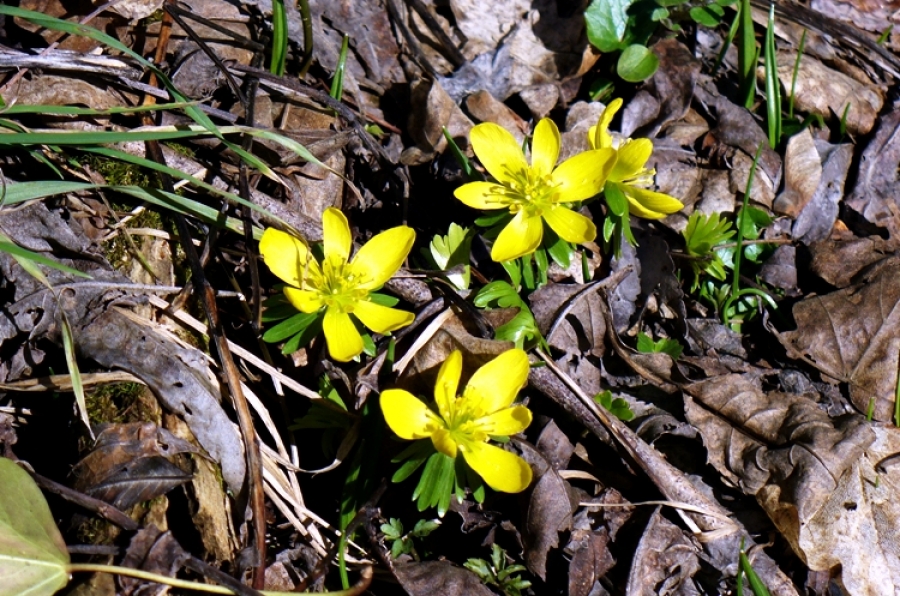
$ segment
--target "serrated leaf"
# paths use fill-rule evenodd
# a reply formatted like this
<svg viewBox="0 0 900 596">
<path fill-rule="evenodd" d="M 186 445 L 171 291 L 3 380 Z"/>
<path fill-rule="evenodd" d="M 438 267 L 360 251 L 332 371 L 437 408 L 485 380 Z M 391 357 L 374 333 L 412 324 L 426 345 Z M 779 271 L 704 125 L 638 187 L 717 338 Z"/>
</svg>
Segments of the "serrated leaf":
<svg viewBox="0 0 900 596">
<path fill-rule="evenodd" d="M 69 556 L 65 544 L 42 493 L 28 473 L 6 457 L 0 459 L 0 511 L 0 596 L 50 596 L 68 584 Z"/>
<path fill-rule="evenodd" d="M 686 250 L 689 255 L 700 257 L 708 256 L 713 247 L 726 241 L 735 235 L 735 231 L 729 221 L 721 218 L 720 214 L 716 213 L 707 215 L 696 211 L 691 214 L 683 234 L 686 244 Z"/>
<path fill-rule="evenodd" d="M 632 5 L 632 0 L 592 0 L 585 12 L 586 29 L 589 42 L 602 52 L 611 52 L 622 49 L 627 45 L 626 38 L 628 19 L 628 8 Z"/>
</svg>

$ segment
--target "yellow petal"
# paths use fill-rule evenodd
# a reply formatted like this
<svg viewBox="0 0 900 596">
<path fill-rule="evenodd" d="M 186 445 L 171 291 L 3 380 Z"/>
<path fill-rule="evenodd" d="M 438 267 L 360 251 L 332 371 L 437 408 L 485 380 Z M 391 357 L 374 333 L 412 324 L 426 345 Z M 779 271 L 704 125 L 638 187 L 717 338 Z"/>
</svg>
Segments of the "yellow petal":
<svg viewBox="0 0 900 596">
<path fill-rule="evenodd" d="M 458 445 L 449 432 L 444 428 L 438 428 L 431 436 L 432 442 L 436 450 L 454 459 L 457 455 Z"/>
<path fill-rule="evenodd" d="M 519 212 L 500 233 L 493 245 L 491 253 L 492 259 L 499 262 L 517 258 L 523 255 L 532 253 L 539 246 L 543 231 L 543 225 L 540 216 L 534 215 L 529 217 L 524 210 Z"/>
<path fill-rule="evenodd" d="M 431 436 L 434 430 L 441 427 L 442 423 L 435 413 L 431 410 L 420 400 L 405 390 L 399 389 L 387 389 L 380 395 L 380 405 L 386 421 L 391 430 L 401 438 L 409 440 L 421 439 Z"/>
<path fill-rule="evenodd" d="M 662 219 L 667 215 L 681 210 L 684 205 L 677 199 L 669 195 L 640 188 L 621 184 L 619 185 L 629 201 L 629 210 L 632 215 L 647 219 Z"/>
<path fill-rule="evenodd" d="M 312 313 L 317 311 L 324 305 L 318 292 L 307 290 L 300 290 L 290 287 L 286 287 L 284 291 L 286 297 L 293 306 L 300 311 L 306 313 Z"/>
<path fill-rule="evenodd" d="M 318 272 L 318 265 L 312 257 L 304 242 L 300 239 L 274 228 L 266 228 L 260 241 L 259 250 L 265 263 L 276 276 L 287 283 L 299 288 L 304 286 L 302 278 L 304 271 L 313 271 Z"/>
<path fill-rule="evenodd" d="M 582 244 L 593 241 L 598 233 L 596 227 L 590 219 L 562 205 L 557 205 L 550 209 L 543 212 L 543 216 L 550 228 L 566 241 L 578 244 Z"/>
<path fill-rule="evenodd" d="M 363 341 L 349 315 L 334 308 L 329 308 L 326 312 L 323 322 L 323 330 L 331 357 L 340 362 L 348 362 L 361 353 L 363 349 Z"/>
<path fill-rule="evenodd" d="M 335 208 L 327 208 L 323 214 L 322 220 L 323 226 L 323 247 L 325 258 L 328 259 L 338 257 L 341 261 L 346 262 L 349 258 L 352 242 L 351 235 L 348 222 L 344 214 L 339 210 Z"/>
<path fill-rule="evenodd" d="M 474 127 L 470 134 L 470 140 L 475 154 L 491 175 L 497 180 L 504 183 L 511 183 L 528 168 L 522 149 L 511 133 L 497 124 L 489 123 L 482 123 Z"/>
<path fill-rule="evenodd" d="M 612 149 L 599 149 L 580 153 L 564 161 L 552 174 L 551 181 L 557 187 L 554 202 L 566 203 L 583 200 L 593 197 L 601 191 L 615 162 L 616 151 Z"/>
<path fill-rule="evenodd" d="M 499 436 L 503 436 L 512 435 L 524 431 L 530 424 L 532 420 L 532 413 L 526 406 L 516 406 L 515 407 L 507 408 L 481 418 L 477 420 L 478 429 L 490 435 Z"/>
<path fill-rule="evenodd" d="M 462 356 L 460 350 L 453 350 L 440 367 L 437 377 L 434 394 L 436 403 L 441 416 L 445 420 L 452 420 L 452 409 L 457 397 L 458 385 L 460 380 L 462 368 Z"/>
<path fill-rule="evenodd" d="M 507 197 L 508 189 L 501 185 L 491 182 L 471 182 L 459 187 L 454 191 L 454 196 L 466 205 L 473 208 L 485 210 L 492 210 L 504 208 L 509 204 Z"/>
<path fill-rule="evenodd" d="M 514 400 L 527 381 L 529 370 L 529 363 L 527 355 L 523 350 L 516 348 L 502 353 L 478 369 L 472 376 L 467 384 L 463 394 L 464 399 L 473 401 L 474 409 L 482 415 L 488 415 L 508 407 Z"/>
<path fill-rule="evenodd" d="M 366 327 L 379 334 L 385 334 L 409 325 L 415 318 L 413 313 L 377 304 L 367 300 L 361 300 L 354 305 L 353 313 Z"/>
<path fill-rule="evenodd" d="M 520 492 L 530 485 L 532 478 L 532 472 L 530 467 L 521 457 L 490 444 L 474 442 L 464 444 L 463 456 L 470 467 L 483 478 L 486 483 L 493 489 L 500 492 L 515 493 Z"/>
<path fill-rule="evenodd" d="M 415 239 L 415 232 L 407 226 L 398 226 L 377 234 L 358 251 L 351 261 L 353 274 L 361 276 L 365 281 L 357 285 L 361 289 L 374 290 L 380 287 L 396 273 L 408 255 Z"/>
<path fill-rule="evenodd" d="M 653 151 L 653 145 L 651 139 L 642 138 L 630 140 L 618 149 L 616 161 L 614 166 L 608 177 L 608 181 L 619 182 L 634 177 L 643 170 Z"/>
<path fill-rule="evenodd" d="M 607 105 L 600 117 L 596 126 L 592 127 L 589 131 L 589 140 L 593 149 L 609 148 L 612 147 L 612 138 L 608 131 L 610 123 L 617 112 L 621 107 L 623 103 L 622 98 L 616 98 Z"/>
<path fill-rule="evenodd" d="M 555 123 L 547 117 L 540 120 L 535 129 L 532 143 L 531 154 L 532 168 L 540 176 L 550 175 L 559 157 L 560 145 L 560 133 Z"/>
</svg>

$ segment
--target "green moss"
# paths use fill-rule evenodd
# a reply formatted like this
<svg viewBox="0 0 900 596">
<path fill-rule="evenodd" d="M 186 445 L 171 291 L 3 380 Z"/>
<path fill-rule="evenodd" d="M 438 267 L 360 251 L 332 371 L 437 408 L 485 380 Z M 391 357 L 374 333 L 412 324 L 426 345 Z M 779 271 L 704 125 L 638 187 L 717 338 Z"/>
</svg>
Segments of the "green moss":
<svg viewBox="0 0 900 596">
<path fill-rule="evenodd" d="M 125 382 L 105 385 L 85 395 L 88 418 L 92 424 L 107 423 L 122 423 L 152 419 L 152 413 L 148 416 L 141 404 L 140 399 L 146 389 L 141 383 Z"/>
</svg>

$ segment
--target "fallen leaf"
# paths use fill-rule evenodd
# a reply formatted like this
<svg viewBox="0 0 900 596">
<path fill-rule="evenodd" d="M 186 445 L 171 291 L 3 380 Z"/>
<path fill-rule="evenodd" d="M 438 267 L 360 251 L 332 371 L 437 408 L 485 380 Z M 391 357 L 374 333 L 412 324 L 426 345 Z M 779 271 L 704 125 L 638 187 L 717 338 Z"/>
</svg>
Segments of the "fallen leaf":
<svg viewBox="0 0 900 596">
<path fill-rule="evenodd" d="M 762 392 L 757 381 L 742 375 L 729 375 L 697 383 L 687 388 L 686 416 L 701 431 L 711 462 L 718 472 L 748 495 L 754 495 L 798 555 L 813 570 L 839 572 L 841 584 L 851 596 L 882 594 L 885 586 L 898 585 L 900 574 L 895 529 L 900 517 L 897 490 L 900 486 L 900 470 L 890 464 L 900 450 L 900 436 L 895 429 L 867 422 L 861 415 L 851 414 L 831 419 L 811 397 L 779 392 Z"/>
<path fill-rule="evenodd" d="M 634 555 L 626 589 L 626 594 L 695 594 L 694 577 L 701 569 L 700 551 L 694 543 L 686 537 L 683 530 L 662 516 L 661 509 L 657 507 L 645 528 Z"/>
<path fill-rule="evenodd" d="M 797 57 L 795 52 L 778 52 L 777 63 L 778 76 L 783 89 L 791 90 L 793 84 L 795 106 L 799 111 L 817 114 L 826 119 L 842 119 L 846 109 L 846 128 L 852 134 L 866 134 L 871 130 L 884 101 L 880 90 L 873 85 L 865 85 L 842 73 L 828 67 L 814 57 L 804 55 L 800 61 L 794 85 L 793 80 Z"/>
<path fill-rule="evenodd" d="M 789 351 L 801 354 L 811 360 L 817 368 L 835 381 L 848 383 L 850 400 L 859 412 L 867 412 L 871 404 L 875 420 L 887 421 L 892 419 L 896 400 L 897 373 L 900 354 L 900 286 L 896 281 L 900 275 L 900 260 L 893 258 L 884 261 L 859 284 L 821 296 L 812 296 L 796 304 L 793 309 L 797 330 L 779 334 L 779 339 Z"/>
<path fill-rule="evenodd" d="M 398 563 L 394 565 L 393 573 L 404 590 L 411 596 L 494 596 L 493 592 L 485 586 L 473 572 L 446 561 L 428 561 L 424 562 Z"/>
<path fill-rule="evenodd" d="M 773 211 L 795 218 L 811 200 L 817 189 L 822 176 L 822 164 L 813 138 L 809 128 L 805 128 L 790 138 L 787 144 L 784 162 L 784 177 L 785 189 L 777 198 L 773 205 Z"/>
</svg>

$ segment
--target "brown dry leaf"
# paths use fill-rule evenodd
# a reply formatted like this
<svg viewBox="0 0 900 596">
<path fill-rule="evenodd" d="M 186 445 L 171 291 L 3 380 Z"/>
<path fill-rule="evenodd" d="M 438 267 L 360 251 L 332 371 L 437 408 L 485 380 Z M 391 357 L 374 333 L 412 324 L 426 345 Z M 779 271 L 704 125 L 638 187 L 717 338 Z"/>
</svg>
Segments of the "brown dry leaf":
<svg viewBox="0 0 900 596">
<path fill-rule="evenodd" d="M 604 337 L 606 332 L 600 296 L 602 289 L 598 282 L 586 284 L 564 284 L 550 283 L 532 293 L 529 297 L 530 306 L 541 331 L 549 345 L 566 353 L 577 354 L 587 353 L 599 357 L 605 353 Z"/>
<path fill-rule="evenodd" d="M 900 235 L 900 187 L 898 183 L 897 165 L 900 161 L 900 137 L 897 133 L 900 126 L 900 110 L 891 110 L 880 119 L 873 138 L 862 152 L 856 184 L 846 201 L 847 206 L 859 213 L 869 222 L 875 225 L 888 228 L 893 236 Z"/>
<path fill-rule="evenodd" d="M 864 238 L 838 239 L 830 239 L 810 244 L 809 249 L 812 257 L 810 265 L 811 270 L 824 280 L 838 288 L 843 288 L 850 284 L 855 276 L 865 268 L 874 263 L 883 259 L 891 250 L 890 244 L 882 238 L 874 236 Z"/>
<path fill-rule="evenodd" d="M 467 97 L 466 102 L 466 107 L 469 113 L 479 122 L 494 122 L 512 133 L 520 145 L 524 140 L 529 127 L 516 113 L 502 102 L 498 101 L 486 91 L 479 91 Z"/>
<path fill-rule="evenodd" d="M 839 203 L 844 199 L 844 187 L 853 158 L 853 144 L 841 144 L 833 145 L 818 139 L 815 144 L 822 162 L 822 175 L 815 193 L 796 218 L 791 231 L 794 239 L 806 244 L 827 238 L 831 233 L 839 214 Z"/>
<path fill-rule="evenodd" d="M 805 128 L 800 132 L 790 138 L 787 145 L 784 164 L 784 174 L 785 188 L 773 204 L 773 211 L 795 218 L 811 200 L 817 188 L 822 177 L 822 164 L 811 133 L 809 128 Z"/>
<path fill-rule="evenodd" d="M 659 68 L 632 100 L 627 103 L 623 111 L 621 131 L 623 135 L 630 137 L 655 137 L 661 128 L 669 122 L 682 118 L 689 108 L 700 71 L 701 64 L 687 47 L 676 39 L 670 38 L 657 43 L 651 48 L 660 60 Z"/>
<path fill-rule="evenodd" d="M 754 495 L 796 552 L 813 571 L 840 571 L 840 581 L 852 596 L 884 594 L 885 586 L 900 585 L 900 562 L 897 558 L 896 526 L 900 518 L 898 492 L 900 477 L 890 462 L 900 450 L 900 436 L 895 429 L 866 422 L 861 415 L 847 415 L 832 419 L 809 397 L 778 392 L 764 393 L 757 382 L 744 375 L 728 375 L 694 384 L 687 388 L 686 416 L 700 431 L 709 452 L 709 461 L 722 475 L 750 495 Z"/>
<path fill-rule="evenodd" d="M 131 541 L 122 562 L 122 567 L 129 567 L 170 577 L 174 577 L 189 556 L 168 531 L 162 533 L 155 525 L 151 525 L 138 531 Z M 119 580 L 122 587 L 121 594 L 125 596 L 154 596 L 168 593 L 169 588 L 165 585 L 149 583 L 140 579 L 120 575 Z"/>
<path fill-rule="evenodd" d="M 455 565 L 447 561 L 429 561 L 425 562 L 398 563 L 394 566 L 393 571 L 395 576 L 402 587 L 411 596 L 494 596 L 493 592 L 483 584 L 476 574 L 466 569 Z"/>
<path fill-rule="evenodd" d="M 819 115 L 826 119 L 836 118 L 841 119 L 847 109 L 846 123 L 847 129 L 851 134 L 866 134 L 871 130 L 884 102 L 882 91 L 873 85 L 865 85 L 846 75 L 828 67 L 814 57 L 804 55 L 800 61 L 794 89 L 795 97 L 795 105 L 798 110 Z M 777 56 L 777 71 L 783 88 L 789 92 L 792 88 L 796 59 L 796 52 L 779 52 Z"/>
<path fill-rule="evenodd" d="M 884 261 L 864 278 L 861 284 L 836 291 L 826 295 L 810 297 L 796 304 L 793 309 L 797 330 L 778 335 L 779 339 L 788 350 L 811 359 L 818 369 L 836 381 L 848 383 L 850 400 L 860 412 L 866 412 L 874 401 L 874 420 L 891 421 L 896 399 L 898 360 L 900 352 L 900 285 L 896 282 L 900 274 L 900 260 L 893 258 Z"/>
<path fill-rule="evenodd" d="M 447 144 L 441 128 L 446 127 L 449 133 L 462 147 L 468 142 L 459 142 L 467 139 L 473 124 L 456 103 L 450 97 L 438 81 L 427 79 L 421 79 L 413 83 L 411 101 L 412 109 L 409 116 L 408 129 L 411 136 L 416 143 L 416 147 L 405 150 L 402 159 L 403 163 L 409 164 L 422 163 L 431 159 L 434 153 L 443 151 Z"/>
<path fill-rule="evenodd" d="M 559 474 L 558 470 L 538 451 L 522 440 L 515 443 L 521 448 L 523 457 L 531 466 L 534 472 L 535 479 L 530 495 L 523 535 L 526 547 L 524 558 L 528 569 L 543 580 L 546 579 L 548 555 L 551 549 L 559 548 L 559 533 L 571 529 L 574 506 L 570 493 L 571 487 Z"/>
<path fill-rule="evenodd" d="M 699 593 L 693 582 L 693 576 L 699 572 L 701 567 L 700 560 L 701 551 L 693 542 L 686 537 L 683 530 L 662 516 L 661 509 L 657 508 L 652 515 L 645 529 L 634 555 L 626 589 L 628 595 L 659 594 L 686 595 Z"/>
<path fill-rule="evenodd" d="M 484 89 L 500 101 L 504 101 L 514 94 L 535 85 L 554 83 L 576 75 L 581 68 L 587 45 L 583 14 L 577 11 L 562 17 L 554 0 L 505 0 L 501 2 L 487 3 L 476 0 L 451 0 L 450 4 L 459 28 L 467 40 L 463 52 L 470 60 L 449 77 L 439 77 L 440 83 L 457 103 L 471 93 Z"/>
</svg>

